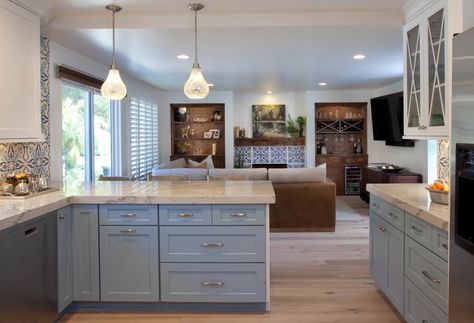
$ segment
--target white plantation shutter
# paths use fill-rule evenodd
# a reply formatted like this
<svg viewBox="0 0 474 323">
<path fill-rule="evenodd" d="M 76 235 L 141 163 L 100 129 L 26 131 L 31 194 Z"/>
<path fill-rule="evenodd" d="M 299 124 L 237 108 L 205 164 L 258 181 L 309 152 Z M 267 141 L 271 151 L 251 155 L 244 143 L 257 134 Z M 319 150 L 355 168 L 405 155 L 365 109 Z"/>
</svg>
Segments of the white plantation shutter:
<svg viewBox="0 0 474 323">
<path fill-rule="evenodd" d="M 131 134 L 130 139 L 131 163 L 131 175 L 138 179 L 145 179 L 147 174 L 151 173 L 153 166 L 158 165 L 158 108 L 156 104 L 133 98 L 131 99 L 130 124 Z"/>
</svg>

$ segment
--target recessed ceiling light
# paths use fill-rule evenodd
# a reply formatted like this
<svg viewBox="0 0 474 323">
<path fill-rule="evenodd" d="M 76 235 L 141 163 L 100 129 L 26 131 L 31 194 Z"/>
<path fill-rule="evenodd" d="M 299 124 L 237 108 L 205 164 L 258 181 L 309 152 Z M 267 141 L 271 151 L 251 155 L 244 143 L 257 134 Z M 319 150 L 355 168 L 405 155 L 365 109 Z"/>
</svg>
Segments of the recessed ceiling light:
<svg viewBox="0 0 474 323">
<path fill-rule="evenodd" d="M 362 54 L 357 54 L 353 56 L 353 59 L 358 60 L 362 60 L 366 58 L 366 56 Z"/>
<path fill-rule="evenodd" d="M 321 86 L 325 86 L 328 84 L 325 82 L 319 82 L 319 84 L 317 85 Z"/>
<path fill-rule="evenodd" d="M 177 56 L 177 58 L 182 60 L 186 60 L 190 58 L 190 56 L 185 54 L 181 54 Z"/>
<path fill-rule="evenodd" d="M 274 92 L 270 91 L 265 92 L 268 94 L 272 94 Z"/>
<path fill-rule="evenodd" d="M 210 87 L 213 87 L 215 85 L 212 83 L 208 83 L 209 88 Z"/>
</svg>

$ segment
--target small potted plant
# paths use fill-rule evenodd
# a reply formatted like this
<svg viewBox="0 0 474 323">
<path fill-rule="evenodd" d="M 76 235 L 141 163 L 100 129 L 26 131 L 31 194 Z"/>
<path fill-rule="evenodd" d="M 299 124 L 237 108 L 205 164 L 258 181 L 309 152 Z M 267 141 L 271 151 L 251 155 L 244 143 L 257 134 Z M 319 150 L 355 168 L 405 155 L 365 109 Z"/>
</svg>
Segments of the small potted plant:
<svg viewBox="0 0 474 323">
<path fill-rule="evenodd" d="M 303 134 L 304 128 L 306 124 L 306 117 L 304 116 L 298 116 L 294 121 L 290 114 L 288 114 L 288 119 L 286 129 L 291 138 L 294 138 L 303 137 Z"/>
</svg>

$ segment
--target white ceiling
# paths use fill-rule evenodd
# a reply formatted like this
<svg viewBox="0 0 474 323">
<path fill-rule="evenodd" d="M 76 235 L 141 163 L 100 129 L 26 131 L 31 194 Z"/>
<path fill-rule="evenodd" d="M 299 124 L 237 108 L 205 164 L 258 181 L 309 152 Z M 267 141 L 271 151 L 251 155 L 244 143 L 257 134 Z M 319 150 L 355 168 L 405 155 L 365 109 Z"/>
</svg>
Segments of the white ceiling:
<svg viewBox="0 0 474 323">
<path fill-rule="evenodd" d="M 402 16 L 401 9 L 405 0 L 241 0 L 237 1 L 219 0 L 202 0 L 206 7 L 198 15 L 199 47 L 199 59 L 205 78 L 216 85 L 213 90 L 226 90 L 238 92 L 291 91 L 316 90 L 318 81 L 328 82 L 327 90 L 379 88 L 402 79 Z M 164 90 L 181 90 L 188 76 L 192 63 L 192 58 L 186 61 L 178 60 L 175 55 L 182 53 L 193 55 L 193 14 L 187 7 L 189 1 L 175 0 L 116 0 L 124 8 L 117 16 L 117 63 L 120 70 Z M 112 1 L 84 0 L 52 0 L 52 9 L 44 31 L 51 40 L 109 66 L 111 58 L 111 16 L 103 7 Z M 368 58 L 363 61 L 353 61 L 352 56 L 356 53 L 364 53 Z"/>
</svg>

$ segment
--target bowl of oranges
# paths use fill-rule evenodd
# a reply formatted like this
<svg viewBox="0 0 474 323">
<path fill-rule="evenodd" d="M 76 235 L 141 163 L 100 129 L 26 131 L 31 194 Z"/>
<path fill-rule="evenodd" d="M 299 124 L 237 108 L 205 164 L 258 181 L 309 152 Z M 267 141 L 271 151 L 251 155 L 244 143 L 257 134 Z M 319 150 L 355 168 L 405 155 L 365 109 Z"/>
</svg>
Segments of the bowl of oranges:
<svg viewBox="0 0 474 323">
<path fill-rule="evenodd" d="M 449 204 L 449 185 L 444 181 L 439 179 L 433 182 L 433 184 L 426 186 L 426 188 L 429 192 L 431 200 L 436 203 L 445 204 Z"/>
</svg>

